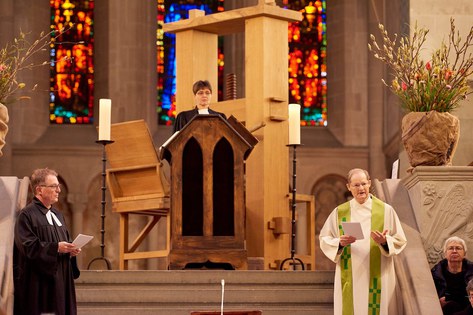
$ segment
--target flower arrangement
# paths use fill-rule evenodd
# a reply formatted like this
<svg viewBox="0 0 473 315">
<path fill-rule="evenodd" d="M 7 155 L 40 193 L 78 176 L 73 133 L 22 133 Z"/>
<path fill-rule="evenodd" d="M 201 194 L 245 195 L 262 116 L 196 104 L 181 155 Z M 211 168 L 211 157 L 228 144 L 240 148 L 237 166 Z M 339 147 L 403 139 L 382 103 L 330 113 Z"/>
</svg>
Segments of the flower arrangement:
<svg viewBox="0 0 473 315">
<path fill-rule="evenodd" d="M 396 33 L 391 40 L 383 25 L 379 23 L 379 29 L 382 35 L 382 43 L 378 43 L 374 35 L 371 35 L 371 42 L 368 46 L 374 57 L 384 62 L 392 71 L 393 79 L 389 84 L 383 81 L 400 99 L 404 109 L 413 112 L 425 112 L 430 111 L 449 112 L 456 108 L 461 100 L 465 99 L 470 92 L 467 78 L 473 73 L 473 59 L 472 52 L 468 53 L 469 49 L 473 44 L 473 25 L 463 43 L 455 27 L 454 19 L 450 19 L 450 30 L 448 43 L 442 42 L 440 48 L 432 52 L 430 60 L 425 61 L 421 59 L 420 53 L 426 40 L 429 30 L 424 28 L 418 28 L 416 23 L 411 37 L 401 37 L 398 44 Z"/>
<path fill-rule="evenodd" d="M 53 40 L 69 29 L 63 29 L 59 31 L 53 31 L 46 34 L 42 32 L 37 40 L 31 43 L 26 39 L 27 35 L 26 33 L 20 32 L 19 36 L 11 43 L 0 49 L 0 103 L 7 104 L 19 99 L 29 98 L 26 96 L 14 96 L 18 91 L 26 88 L 26 84 L 23 82 L 19 82 L 17 78 L 19 73 L 26 69 L 32 69 L 38 66 L 48 65 L 50 61 L 45 61 L 41 63 L 33 63 L 31 58 L 39 52 L 48 49 Z M 36 90 L 36 85 L 34 85 L 31 90 Z"/>
</svg>

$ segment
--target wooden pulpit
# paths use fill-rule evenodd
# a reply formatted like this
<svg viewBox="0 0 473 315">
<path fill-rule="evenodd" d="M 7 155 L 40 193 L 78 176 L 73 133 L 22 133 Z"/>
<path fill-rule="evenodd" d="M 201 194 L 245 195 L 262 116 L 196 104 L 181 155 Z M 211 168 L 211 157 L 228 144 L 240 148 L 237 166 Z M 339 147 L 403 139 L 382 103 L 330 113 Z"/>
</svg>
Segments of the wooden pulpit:
<svg viewBox="0 0 473 315">
<path fill-rule="evenodd" d="M 171 137 L 163 146 L 161 151 L 164 157 L 171 164 L 171 246 L 169 258 L 169 269 L 183 269 L 195 264 L 229 264 L 234 269 L 247 269 L 247 255 L 245 243 L 245 161 L 258 140 L 232 116 L 228 121 L 217 115 L 197 115 L 185 127 Z"/>
<path fill-rule="evenodd" d="M 170 209 L 169 184 L 161 170 L 162 163 L 159 159 L 148 128 L 144 120 L 135 120 L 111 125 L 111 139 L 115 142 L 106 146 L 109 165 L 107 172 L 107 182 L 111 195 L 113 211 L 120 214 L 120 249 L 119 266 L 120 270 L 128 269 L 128 261 L 134 259 L 145 259 L 163 257 L 167 257 L 169 252 L 170 230 L 169 207 Z M 161 250 L 136 251 L 138 247 L 149 234 L 162 217 L 167 217 L 166 248 Z M 129 244 L 129 218 L 130 214 L 145 215 L 151 217 L 133 242 Z"/>
</svg>

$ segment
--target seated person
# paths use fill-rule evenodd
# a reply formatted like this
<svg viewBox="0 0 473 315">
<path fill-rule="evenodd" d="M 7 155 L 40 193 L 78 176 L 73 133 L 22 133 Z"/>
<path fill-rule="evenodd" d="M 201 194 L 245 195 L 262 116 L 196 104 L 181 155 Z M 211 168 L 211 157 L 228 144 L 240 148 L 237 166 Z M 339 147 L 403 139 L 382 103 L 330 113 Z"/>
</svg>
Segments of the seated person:
<svg viewBox="0 0 473 315">
<path fill-rule="evenodd" d="M 467 294 L 467 298 L 469 299 L 469 305 L 462 311 L 454 313 L 453 315 L 473 315 L 473 280 L 470 280 L 468 283 L 466 290 Z"/>
<path fill-rule="evenodd" d="M 175 121 L 174 126 L 173 132 L 179 131 L 195 116 L 199 114 L 210 114 L 219 115 L 226 120 L 226 116 L 222 113 L 214 111 L 209 108 L 210 103 L 212 94 L 212 88 L 210 83 L 206 79 L 205 81 L 199 80 L 193 84 L 194 102 L 195 108 L 191 110 L 185 111 L 180 112 L 177 116 Z"/>
<path fill-rule="evenodd" d="M 447 239 L 444 244 L 443 250 L 445 258 L 435 265 L 431 271 L 436 288 L 440 303 L 442 307 L 443 314 L 451 314 L 465 309 L 469 302 L 465 295 L 465 290 L 469 280 L 473 278 L 473 263 L 465 258 L 467 248 L 463 239 L 454 236 Z"/>
</svg>

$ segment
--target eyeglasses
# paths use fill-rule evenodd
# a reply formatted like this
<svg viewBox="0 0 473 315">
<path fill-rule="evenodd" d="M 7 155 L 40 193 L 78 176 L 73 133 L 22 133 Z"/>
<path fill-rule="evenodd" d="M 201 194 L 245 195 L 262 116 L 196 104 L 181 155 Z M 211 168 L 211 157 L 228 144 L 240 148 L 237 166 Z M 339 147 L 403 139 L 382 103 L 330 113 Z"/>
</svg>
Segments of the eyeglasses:
<svg viewBox="0 0 473 315">
<path fill-rule="evenodd" d="M 58 184 L 53 184 L 55 185 L 40 185 L 40 187 L 45 187 L 53 189 L 53 190 L 62 189 L 62 185 Z"/>
<path fill-rule="evenodd" d="M 367 185 L 368 187 L 369 183 L 365 182 L 361 182 L 363 183 L 350 184 L 351 187 L 358 189 L 362 188 L 360 187 L 366 188 Z"/>
<path fill-rule="evenodd" d="M 202 96 L 204 95 L 208 96 L 212 94 L 210 91 L 203 91 L 201 90 L 197 92 L 196 95 Z"/>
<path fill-rule="evenodd" d="M 454 251 L 454 250 L 458 251 L 462 251 L 463 249 L 463 247 L 461 246 L 449 246 L 448 248 L 447 246 L 447 251 Z"/>
</svg>

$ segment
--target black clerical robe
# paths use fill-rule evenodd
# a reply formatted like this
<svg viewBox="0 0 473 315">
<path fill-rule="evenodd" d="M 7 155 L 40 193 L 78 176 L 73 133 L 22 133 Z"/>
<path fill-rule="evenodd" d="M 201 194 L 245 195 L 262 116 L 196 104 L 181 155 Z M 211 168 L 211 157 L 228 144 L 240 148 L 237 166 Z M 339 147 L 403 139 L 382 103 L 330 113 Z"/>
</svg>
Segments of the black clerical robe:
<svg viewBox="0 0 473 315">
<path fill-rule="evenodd" d="M 181 130 L 194 116 L 199 115 L 198 110 L 199 109 L 195 108 L 187 111 L 183 111 L 178 114 L 174 123 L 173 133 L 174 132 Z M 209 114 L 215 115 L 219 115 L 223 118 L 226 119 L 226 118 L 225 114 L 215 111 L 209 108 L 209 110 L 208 108 Z"/>
<path fill-rule="evenodd" d="M 15 228 L 14 265 L 14 315 L 38 315 L 44 313 L 53 313 L 57 315 L 77 315 L 74 276 L 78 277 L 77 273 L 73 274 L 73 261 L 76 257 L 70 258 L 69 254 L 58 254 L 58 241 L 71 241 L 63 215 L 54 208 L 50 209 L 63 225 L 59 227 L 52 219 L 53 225 L 49 224 L 45 214 L 49 211 L 38 199 L 35 199 L 21 211 L 17 219 Z"/>
</svg>

